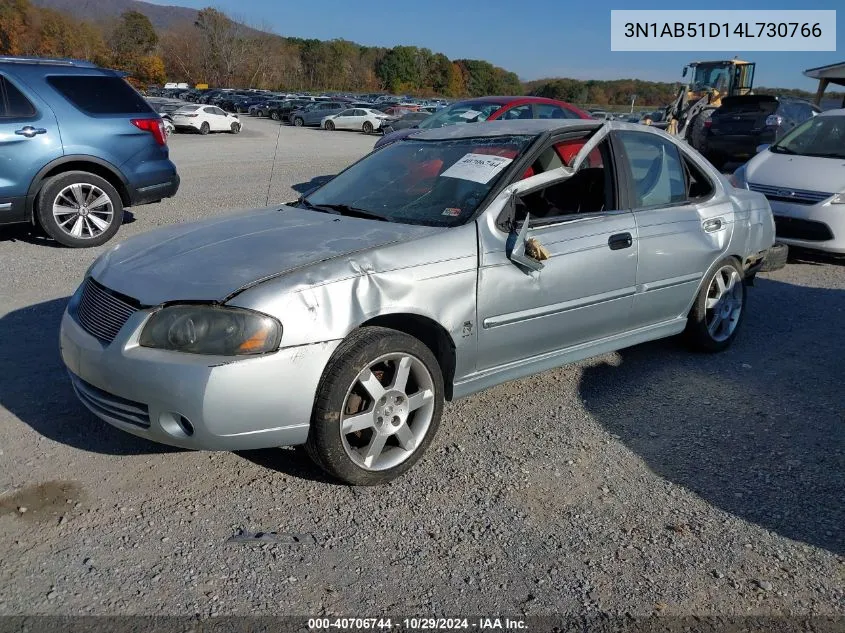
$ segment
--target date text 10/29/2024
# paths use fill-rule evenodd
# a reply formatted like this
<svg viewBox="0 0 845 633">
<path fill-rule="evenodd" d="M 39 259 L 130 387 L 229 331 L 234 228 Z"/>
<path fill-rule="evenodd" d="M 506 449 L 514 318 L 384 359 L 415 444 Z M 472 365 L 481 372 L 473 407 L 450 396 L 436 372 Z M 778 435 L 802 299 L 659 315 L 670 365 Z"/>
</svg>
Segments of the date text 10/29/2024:
<svg viewBox="0 0 845 633">
<path fill-rule="evenodd" d="M 312 618 L 307 621 L 308 630 L 345 631 L 383 631 L 396 630 L 412 632 L 421 631 L 471 630 L 486 631 L 527 631 L 528 626 L 526 621 L 518 618 L 497 617 L 451 618 L 422 617 L 400 618 L 373 617 L 369 618 L 363 617 L 345 618 Z"/>
</svg>

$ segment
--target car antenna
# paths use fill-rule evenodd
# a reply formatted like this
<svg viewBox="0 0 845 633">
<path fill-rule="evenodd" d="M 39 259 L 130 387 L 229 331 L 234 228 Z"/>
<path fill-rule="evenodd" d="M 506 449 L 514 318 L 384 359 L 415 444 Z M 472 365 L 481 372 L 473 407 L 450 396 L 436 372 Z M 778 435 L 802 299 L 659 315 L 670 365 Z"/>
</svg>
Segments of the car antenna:
<svg viewBox="0 0 845 633">
<path fill-rule="evenodd" d="M 279 126 L 275 148 L 271 167 L 271 171 L 266 194 L 265 206 L 269 206 L 269 199 L 272 183 L 277 155 L 280 141 L 282 124 L 279 120 Z"/>
</svg>

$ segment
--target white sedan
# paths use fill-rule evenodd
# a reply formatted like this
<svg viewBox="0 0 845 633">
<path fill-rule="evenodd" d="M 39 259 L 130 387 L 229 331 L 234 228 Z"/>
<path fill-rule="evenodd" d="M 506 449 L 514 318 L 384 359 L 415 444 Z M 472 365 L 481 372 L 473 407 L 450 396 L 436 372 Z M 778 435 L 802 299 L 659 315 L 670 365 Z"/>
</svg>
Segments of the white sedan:
<svg viewBox="0 0 845 633">
<path fill-rule="evenodd" d="M 242 123 L 237 114 L 228 113 L 215 106 L 209 105 L 187 105 L 177 110 L 172 113 L 172 122 L 176 129 L 193 129 L 204 135 L 212 131 L 222 131 L 238 134 L 242 128 Z"/>
<path fill-rule="evenodd" d="M 334 115 L 330 115 L 322 119 L 320 126 L 327 130 L 344 129 L 349 129 L 360 130 L 368 134 L 379 128 L 382 122 L 389 117 L 385 114 L 376 110 L 361 108 L 351 108 Z"/>
<path fill-rule="evenodd" d="M 845 109 L 824 112 L 803 123 L 772 145 L 759 147 L 759 153 L 734 173 L 732 182 L 737 186 L 762 193 L 768 198 L 774 215 L 778 240 L 792 246 L 845 255 Z"/>
</svg>

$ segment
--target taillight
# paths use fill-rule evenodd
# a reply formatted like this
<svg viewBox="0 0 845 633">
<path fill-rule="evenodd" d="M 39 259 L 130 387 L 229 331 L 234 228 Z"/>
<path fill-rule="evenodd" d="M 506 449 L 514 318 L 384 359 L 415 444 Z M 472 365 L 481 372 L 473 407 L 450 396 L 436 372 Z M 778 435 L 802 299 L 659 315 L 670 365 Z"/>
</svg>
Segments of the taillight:
<svg viewBox="0 0 845 633">
<path fill-rule="evenodd" d="M 157 144 L 162 146 L 166 144 L 166 136 L 162 119 L 132 119 L 131 123 L 140 129 L 151 133 Z"/>
<path fill-rule="evenodd" d="M 708 119 L 704 123 L 704 127 L 706 128 L 710 128 L 712 125 L 712 121 Z"/>
<path fill-rule="evenodd" d="M 768 126 L 776 127 L 781 125 L 784 119 L 779 115 L 769 115 L 766 119 L 765 123 L 767 127 Z"/>
</svg>

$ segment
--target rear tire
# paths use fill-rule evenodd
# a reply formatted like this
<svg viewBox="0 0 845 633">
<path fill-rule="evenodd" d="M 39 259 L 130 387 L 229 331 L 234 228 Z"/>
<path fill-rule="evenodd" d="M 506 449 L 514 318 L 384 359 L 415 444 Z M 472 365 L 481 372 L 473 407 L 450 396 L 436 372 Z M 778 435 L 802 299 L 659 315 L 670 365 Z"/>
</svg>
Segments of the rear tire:
<svg viewBox="0 0 845 633">
<path fill-rule="evenodd" d="M 62 245 L 75 248 L 95 247 L 104 244 L 114 236 L 123 222 L 123 205 L 119 194 L 111 184 L 100 176 L 85 171 L 70 171 L 49 178 L 42 187 L 37 198 L 36 216 L 40 225 L 49 236 Z"/>
<path fill-rule="evenodd" d="M 304 126 L 304 121 L 301 117 L 296 117 L 293 121 L 293 125 L 297 127 L 301 127 Z"/>
<path fill-rule="evenodd" d="M 429 348 L 416 338 L 395 330 L 379 327 L 365 327 L 351 333 L 333 354 L 318 385 L 306 449 L 316 464 L 333 476 L 351 485 L 377 485 L 393 480 L 412 467 L 432 442 L 442 415 L 444 387 L 439 364 Z"/>
<path fill-rule="evenodd" d="M 374 128 L 371 122 L 367 121 L 365 121 L 362 127 L 362 129 L 363 133 L 367 134 L 371 134 L 373 132 Z"/>
<path fill-rule="evenodd" d="M 270 118 L 275 121 L 279 121 L 280 120 L 280 116 L 278 112 L 273 111 L 273 112 L 270 113 Z"/>
<path fill-rule="evenodd" d="M 203 122 L 200 127 L 199 132 L 202 135 L 207 135 L 210 131 L 210 127 L 208 123 L 207 122 Z"/>
<path fill-rule="evenodd" d="M 691 345 L 699 351 L 712 352 L 720 352 L 728 348 L 735 338 L 744 317 L 747 293 L 745 284 L 744 273 L 735 259 L 728 258 L 720 262 L 702 285 L 689 315 L 685 334 Z"/>
</svg>

